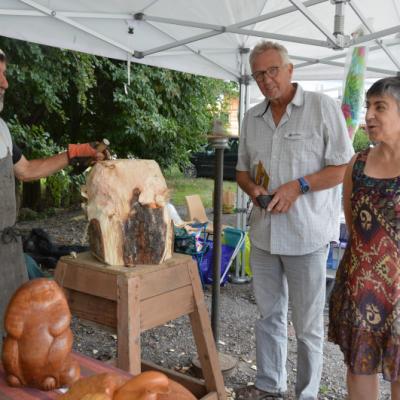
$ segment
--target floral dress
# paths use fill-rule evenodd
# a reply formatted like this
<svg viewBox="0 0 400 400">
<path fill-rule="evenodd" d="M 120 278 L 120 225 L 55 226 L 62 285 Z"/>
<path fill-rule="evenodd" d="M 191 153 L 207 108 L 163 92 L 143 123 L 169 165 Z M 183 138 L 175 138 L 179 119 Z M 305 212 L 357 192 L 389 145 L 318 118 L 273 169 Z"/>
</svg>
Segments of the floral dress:
<svg viewBox="0 0 400 400">
<path fill-rule="evenodd" d="M 352 172 L 353 190 L 351 198 L 352 218 L 352 230 L 349 243 L 337 272 L 335 285 L 330 299 L 329 326 L 328 336 L 329 340 L 339 345 L 344 355 L 345 361 L 353 374 L 374 374 L 382 371 L 384 379 L 391 381 L 399 380 L 400 374 L 400 249 L 399 243 L 400 211 L 400 177 L 385 179 L 371 178 L 363 173 L 369 149 L 358 155 Z"/>
</svg>

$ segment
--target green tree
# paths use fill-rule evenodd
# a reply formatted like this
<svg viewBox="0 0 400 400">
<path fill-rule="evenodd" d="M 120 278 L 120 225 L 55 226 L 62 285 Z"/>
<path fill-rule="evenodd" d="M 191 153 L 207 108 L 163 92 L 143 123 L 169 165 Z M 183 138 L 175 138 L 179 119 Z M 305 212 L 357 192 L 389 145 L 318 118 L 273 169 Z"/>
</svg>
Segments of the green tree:
<svg viewBox="0 0 400 400">
<path fill-rule="evenodd" d="M 131 64 L 131 84 L 126 86 L 127 78 L 126 65 L 102 58 L 100 68 L 96 69 L 97 85 L 92 96 L 93 106 L 97 111 L 95 120 L 88 115 L 85 122 L 87 129 L 102 132 L 111 140 L 114 149 L 120 157 L 133 157 L 154 159 L 163 167 L 187 162 L 189 150 L 195 149 L 205 142 L 206 134 L 209 130 L 212 119 L 220 113 L 221 105 L 226 108 L 227 100 L 236 94 L 236 85 L 217 80 L 174 71 L 137 64 Z M 223 94 L 224 101 L 220 101 Z"/>
<path fill-rule="evenodd" d="M 94 70 L 95 57 L 80 53 L 68 51 L 6 38 L 0 38 L 0 46 L 6 53 L 8 58 L 7 73 L 9 80 L 9 89 L 6 95 L 6 106 L 1 116 L 8 121 L 17 115 L 17 120 L 24 126 L 38 126 L 51 133 L 52 138 L 59 144 L 66 144 L 69 139 L 69 133 L 66 129 L 67 123 L 75 118 L 77 113 L 71 110 L 71 103 L 77 106 L 80 112 L 88 112 L 88 100 L 87 95 L 90 88 L 96 84 Z"/>
<path fill-rule="evenodd" d="M 8 61 L 7 71 L 10 85 L 6 95 L 5 107 L 1 116 L 9 123 L 14 139 L 28 158 L 47 156 L 66 148 L 67 143 L 93 141 L 106 137 L 111 141 L 112 150 L 119 158 L 130 157 L 154 159 L 164 168 L 175 164 L 182 165 L 188 162 L 188 153 L 204 143 L 214 117 L 226 117 L 227 104 L 230 98 L 237 95 L 237 84 L 139 64 L 131 64 L 131 83 L 127 85 L 127 65 L 122 62 L 80 53 L 43 46 L 7 38 L 0 37 L 0 47 L 7 53 Z M 60 193 L 65 190 L 68 175 L 62 174 L 56 178 L 57 203 L 60 203 Z"/>
<path fill-rule="evenodd" d="M 163 167 L 187 162 L 189 151 L 198 148 L 200 144 L 205 142 L 205 135 L 209 131 L 212 119 L 225 113 L 229 99 L 237 94 L 237 84 L 139 64 L 131 64 L 131 84 L 127 85 L 127 68 L 125 63 L 75 52 L 52 48 L 6 38 L 0 38 L 0 47 L 6 52 L 9 59 L 8 72 L 10 87 L 7 93 L 5 110 L 2 115 L 7 121 L 13 119 L 25 126 L 36 126 L 50 133 L 52 139 L 59 145 L 64 146 L 68 143 L 90 141 L 105 137 L 109 138 L 118 157 L 134 157 L 155 159 Z"/>
</svg>

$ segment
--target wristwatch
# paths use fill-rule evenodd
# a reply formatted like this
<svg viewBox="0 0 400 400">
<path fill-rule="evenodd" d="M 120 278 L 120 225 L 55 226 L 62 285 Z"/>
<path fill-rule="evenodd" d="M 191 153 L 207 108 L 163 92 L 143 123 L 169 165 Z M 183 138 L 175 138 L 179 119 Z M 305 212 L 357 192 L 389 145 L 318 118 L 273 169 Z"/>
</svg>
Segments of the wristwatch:
<svg viewBox="0 0 400 400">
<path fill-rule="evenodd" d="M 298 177 L 298 181 L 300 185 L 300 190 L 302 194 L 306 194 L 310 189 L 310 186 L 308 182 L 304 177 L 300 177 L 299 179 Z"/>
</svg>

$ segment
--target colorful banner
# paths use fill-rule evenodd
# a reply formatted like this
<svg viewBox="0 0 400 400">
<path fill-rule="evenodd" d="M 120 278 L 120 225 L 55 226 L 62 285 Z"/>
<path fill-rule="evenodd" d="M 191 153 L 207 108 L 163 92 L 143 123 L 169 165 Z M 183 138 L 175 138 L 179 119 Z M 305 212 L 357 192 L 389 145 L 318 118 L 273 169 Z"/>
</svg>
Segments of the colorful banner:
<svg viewBox="0 0 400 400">
<path fill-rule="evenodd" d="M 351 58 L 346 78 L 342 102 L 342 106 L 341 106 L 346 122 L 350 139 L 353 139 L 355 133 L 359 126 L 361 110 L 363 106 L 364 98 L 364 89 L 367 54 L 367 48 L 363 46 L 351 48 Z"/>
</svg>

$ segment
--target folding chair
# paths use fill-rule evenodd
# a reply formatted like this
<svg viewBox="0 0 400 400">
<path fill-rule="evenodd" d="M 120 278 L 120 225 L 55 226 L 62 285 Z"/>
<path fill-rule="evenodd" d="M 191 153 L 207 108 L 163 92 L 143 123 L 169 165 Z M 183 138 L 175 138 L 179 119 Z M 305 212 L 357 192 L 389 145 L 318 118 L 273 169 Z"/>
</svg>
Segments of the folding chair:
<svg viewBox="0 0 400 400">
<path fill-rule="evenodd" d="M 224 285 L 228 278 L 228 273 L 233 262 L 237 255 L 244 245 L 246 235 L 245 232 L 236 228 L 228 227 L 223 230 L 224 240 L 221 250 L 221 266 L 220 285 Z M 209 284 L 213 283 L 213 271 L 214 267 L 213 260 L 213 242 L 210 240 L 206 240 L 209 247 L 209 251 L 204 256 L 200 264 L 201 273 L 204 279 L 204 283 Z"/>
<path fill-rule="evenodd" d="M 206 232 L 209 234 L 213 235 L 214 233 L 213 223 L 209 221 L 203 204 L 200 196 L 198 194 L 185 196 L 185 198 L 188 214 L 188 218 L 192 221 L 196 221 L 200 223 L 207 223 Z M 222 230 L 228 227 L 226 225 L 222 225 Z"/>
<path fill-rule="evenodd" d="M 225 270 L 221 276 L 220 283 L 221 285 L 224 281 L 225 277 L 229 271 L 232 264 L 238 254 L 240 250 L 242 250 L 245 243 L 246 232 L 238 228 L 226 227 L 223 232 L 225 240 L 225 244 L 230 247 L 234 248 L 233 252 L 229 260 Z"/>
</svg>

